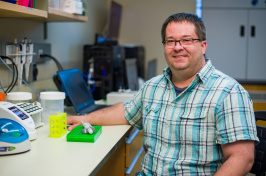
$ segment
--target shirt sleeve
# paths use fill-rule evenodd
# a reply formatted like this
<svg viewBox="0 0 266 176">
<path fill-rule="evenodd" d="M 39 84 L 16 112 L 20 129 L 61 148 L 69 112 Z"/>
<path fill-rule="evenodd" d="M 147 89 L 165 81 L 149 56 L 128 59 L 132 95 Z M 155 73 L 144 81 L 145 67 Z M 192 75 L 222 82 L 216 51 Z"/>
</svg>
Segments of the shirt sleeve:
<svg viewBox="0 0 266 176">
<path fill-rule="evenodd" d="M 142 103 L 141 99 L 142 95 L 142 89 L 144 88 L 141 88 L 134 96 L 132 99 L 124 103 L 124 108 L 125 116 L 131 125 L 132 125 L 136 128 L 140 129 L 140 131 L 143 127 L 142 126 Z"/>
<path fill-rule="evenodd" d="M 228 93 L 218 111 L 216 124 L 217 128 L 216 135 L 216 142 L 219 144 L 224 144 L 233 142 L 241 140 L 253 140 L 258 142 L 259 140 L 257 136 L 255 117 L 253 108 L 253 104 L 247 92 L 243 87 L 239 85 L 232 90 Z"/>
</svg>

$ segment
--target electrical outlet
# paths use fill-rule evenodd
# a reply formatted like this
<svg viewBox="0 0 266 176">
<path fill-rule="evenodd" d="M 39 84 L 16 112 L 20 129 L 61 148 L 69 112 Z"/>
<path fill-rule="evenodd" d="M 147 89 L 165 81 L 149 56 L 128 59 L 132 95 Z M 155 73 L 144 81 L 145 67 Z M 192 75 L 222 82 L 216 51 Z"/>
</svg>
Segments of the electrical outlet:
<svg viewBox="0 0 266 176">
<path fill-rule="evenodd" d="M 39 57 L 41 53 L 42 54 L 46 54 L 51 55 L 51 44 L 45 43 L 34 43 L 34 51 L 35 55 L 33 57 L 33 62 L 40 63 L 42 63 L 43 62 L 47 60 Z"/>
<path fill-rule="evenodd" d="M 43 49 L 39 49 L 38 51 L 38 55 L 39 57 L 42 53 L 43 55 Z"/>
<path fill-rule="evenodd" d="M 5 56 L 5 47 L 6 43 L 2 42 L 0 42 L 0 57 L 1 55 Z M 0 65 L 2 65 L 3 64 L 0 60 Z"/>
</svg>

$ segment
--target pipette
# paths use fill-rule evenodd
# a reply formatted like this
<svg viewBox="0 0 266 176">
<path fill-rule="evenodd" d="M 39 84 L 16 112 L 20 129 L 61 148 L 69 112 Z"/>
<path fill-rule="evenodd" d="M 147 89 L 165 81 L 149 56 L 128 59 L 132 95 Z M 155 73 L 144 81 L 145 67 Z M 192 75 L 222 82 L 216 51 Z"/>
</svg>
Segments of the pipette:
<svg viewBox="0 0 266 176">
<path fill-rule="evenodd" d="M 26 50 L 27 54 L 25 66 L 25 77 L 28 82 L 29 76 L 30 64 L 32 63 L 33 53 L 33 44 L 30 39 L 29 42 L 27 44 L 27 48 Z"/>
<path fill-rule="evenodd" d="M 19 53 L 18 52 L 15 58 L 16 58 L 15 64 L 16 62 L 17 66 L 18 72 L 18 77 L 22 79 L 20 79 L 18 81 L 18 85 L 21 86 L 22 82 L 23 69 L 24 63 L 25 65 L 26 57 L 26 45 L 27 45 L 25 40 L 22 40 L 22 41 L 19 46 L 20 46 Z M 19 55 L 20 53 L 21 55 L 21 56 Z"/>
</svg>

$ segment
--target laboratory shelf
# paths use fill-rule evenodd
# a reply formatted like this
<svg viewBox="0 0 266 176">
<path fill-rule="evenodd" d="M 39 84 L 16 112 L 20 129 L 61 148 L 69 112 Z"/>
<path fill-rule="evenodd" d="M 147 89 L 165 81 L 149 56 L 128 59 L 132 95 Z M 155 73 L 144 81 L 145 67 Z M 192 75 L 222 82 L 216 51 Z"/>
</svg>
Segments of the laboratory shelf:
<svg viewBox="0 0 266 176">
<path fill-rule="evenodd" d="M 88 17 L 86 16 L 78 15 L 69 13 L 49 7 L 48 6 L 48 1 L 36 1 L 36 8 L 31 8 L 18 5 L 6 2 L 0 1 L 0 18 L 30 18 L 36 20 L 41 20 L 49 22 L 84 22 L 88 21 Z"/>
<path fill-rule="evenodd" d="M 35 9 L 22 6 L 14 4 L 1 1 L 0 2 L 0 17 L 5 17 L 18 18 L 40 18 L 42 19 L 47 18 L 47 11 L 39 9 Z"/>
<path fill-rule="evenodd" d="M 47 21 L 50 22 L 71 22 L 75 21 L 80 22 L 84 22 L 88 21 L 88 17 L 87 16 L 77 15 L 70 13 L 65 12 L 60 10 L 49 7 L 48 12 L 48 16 Z"/>
</svg>

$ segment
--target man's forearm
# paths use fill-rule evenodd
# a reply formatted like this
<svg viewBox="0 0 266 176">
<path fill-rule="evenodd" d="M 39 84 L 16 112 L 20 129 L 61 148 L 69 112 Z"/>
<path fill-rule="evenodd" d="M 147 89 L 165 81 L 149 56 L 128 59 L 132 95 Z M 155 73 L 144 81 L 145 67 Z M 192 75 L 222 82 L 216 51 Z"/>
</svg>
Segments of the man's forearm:
<svg viewBox="0 0 266 176">
<path fill-rule="evenodd" d="M 251 169 L 253 165 L 254 160 L 251 158 L 247 158 L 244 156 L 230 156 L 217 172 L 213 175 L 216 176 L 245 176 Z"/>
<path fill-rule="evenodd" d="M 129 124 L 124 115 L 124 107 L 123 103 L 121 103 L 110 107 L 102 109 L 98 111 L 93 112 L 87 115 L 87 119 L 90 124 L 95 125 L 116 125 Z"/>
<path fill-rule="evenodd" d="M 89 122 L 92 125 L 100 125 L 98 126 L 107 125 L 124 125 L 129 124 L 129 123 L 125 117 L 124 112 L 124 107 L 123 103 L 96 111 L 86 115 L 80 116 L 69 116 L 67 119 L 67 124 L 72 125 L 67 129 L 70 131 L 74 129 L 77 125 L 81 125 L 82 123 L 81 121 L 85 122 Z"/>
</svg>

